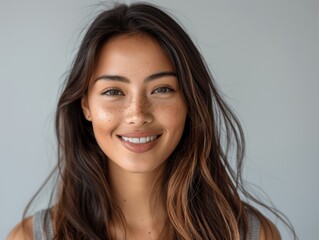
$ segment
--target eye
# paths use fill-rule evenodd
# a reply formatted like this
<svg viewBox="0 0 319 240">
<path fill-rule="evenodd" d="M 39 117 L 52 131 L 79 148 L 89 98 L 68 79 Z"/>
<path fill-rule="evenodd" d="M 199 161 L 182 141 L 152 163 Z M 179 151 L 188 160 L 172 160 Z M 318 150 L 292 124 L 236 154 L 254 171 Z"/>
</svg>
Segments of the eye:
<svg viewBox="0 0 319 240">
<path fill-rule="evenodd" d="M 104 94 L 102 95 L 113 96 L 124 96 L 124 93 L 121 91 L 115 88 L 110 88 L 112 89 L 108 89 L 102 93 Z"/>
<path fill-rule="evenodd" d="M 175 91 L 175 90 L 169 87 L 163 86 L 164 87 L 159 87 L 155 89 L 152 93 L 167 94 Z"/>
</svg>

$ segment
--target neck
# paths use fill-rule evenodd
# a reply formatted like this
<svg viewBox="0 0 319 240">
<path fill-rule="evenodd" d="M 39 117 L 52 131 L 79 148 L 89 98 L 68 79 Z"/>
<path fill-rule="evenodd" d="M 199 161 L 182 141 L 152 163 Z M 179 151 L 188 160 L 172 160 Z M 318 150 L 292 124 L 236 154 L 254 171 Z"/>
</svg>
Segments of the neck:
<svg viewBox="0 0 319 240">
<path fill-rule="evenodd" d="M 139 232 L 139 233 L 133 235 L 138 235 L 142 232 L 150 236 L 151 235 L 158 234 L 162 228 L 165 220 L 165 212 L 161 196 L 159 194 L 160 191 L 154 191 L 154 189 L 159 190 L 161 186 L 157 183 L 161 178 L 164 166 L 162 166 L 152 172 L 142 173 L 134 173 L 125 171 L 117 165 L 109 161 L 109 171 L 112 190 L 116 201 L 121 210 L 124 215 L 129 232 Z"/>
</svg>

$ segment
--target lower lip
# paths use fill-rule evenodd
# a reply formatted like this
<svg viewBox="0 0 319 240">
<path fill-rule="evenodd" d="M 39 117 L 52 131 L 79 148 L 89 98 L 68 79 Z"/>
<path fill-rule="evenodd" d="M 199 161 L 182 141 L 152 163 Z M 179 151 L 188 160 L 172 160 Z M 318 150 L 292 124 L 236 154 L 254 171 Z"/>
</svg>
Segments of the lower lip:
<svg viewBox="0 0 319 240">
<path fill-rule="evenodd" d="M 155 140 L 152 141 L 147 143 L 137 144 L 126 141 L 124 141 L 120 136 L 120 139 L 124 146 L 126 148 L 130 151 L 136 153 L 143 153 L 149 151 L 154 148 L 156 144 L 157 144 L 160 137 L 159 135 Z"/>
</svg>

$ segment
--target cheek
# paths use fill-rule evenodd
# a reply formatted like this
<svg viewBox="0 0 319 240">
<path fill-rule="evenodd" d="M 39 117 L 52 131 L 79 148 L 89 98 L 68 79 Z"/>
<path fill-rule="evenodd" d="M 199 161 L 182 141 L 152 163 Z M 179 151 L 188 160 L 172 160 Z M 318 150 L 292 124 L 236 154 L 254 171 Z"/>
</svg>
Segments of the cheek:
<svg viewBox="0 0 319 240">
<path fill-rule="evenodd" d="M 178 102 L 179 103 L 174 104 L 170 104 L 165 106 L 160 106 L 158 110 L 158 117 L 162 119 L 162 120 L 168 128 L 169 127 L 178 129 L 181 128 L 183 129 L 184 127 L 186 116 L 186 108 L 183 104 Z"/>
<path fill-rule="evenodd" d="M 101 107 L 97 106 L 91 108 L 92 120 L 92 125 L 96 135 L 100 132 L 96 132 L 96 131 L 113 129 L 112 128 L 114 127 L 119 123 L 122 116 L 122 108 L 115 106 L 105 106 Z"/>
</svg>

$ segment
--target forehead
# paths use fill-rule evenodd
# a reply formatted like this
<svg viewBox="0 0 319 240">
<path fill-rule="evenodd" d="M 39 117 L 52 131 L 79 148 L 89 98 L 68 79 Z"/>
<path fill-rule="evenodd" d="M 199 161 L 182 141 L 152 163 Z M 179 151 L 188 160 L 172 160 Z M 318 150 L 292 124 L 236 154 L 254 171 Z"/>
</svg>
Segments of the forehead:
<svg viewBox="0 0 319 240">
<path fill-rule="evenodd" d="M 103 73 L 114 74 L 122 74 L 136 72 L 147 74 L 148 73 L 152 74 L 157 71 L 172 71 L 174 70 L 170 60 L 165 52 L 155 40 L 146 34 L 126 34 L 113 37 L 105 43 L 99 52 L 95 76 Z"/>
</svg>

